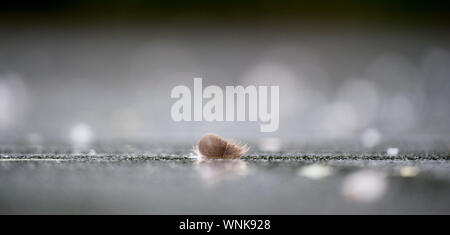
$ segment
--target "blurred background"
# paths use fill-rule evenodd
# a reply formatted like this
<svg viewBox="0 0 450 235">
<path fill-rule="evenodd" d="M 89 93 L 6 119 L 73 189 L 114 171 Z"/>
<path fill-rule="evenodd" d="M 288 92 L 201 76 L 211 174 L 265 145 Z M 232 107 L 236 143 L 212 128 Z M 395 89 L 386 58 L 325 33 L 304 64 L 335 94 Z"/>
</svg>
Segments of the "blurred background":
<svg viewBox="0 0 450 235">
<path fill-rule="evenodd" d="M 313 0 L 300 1 L 236 0 L 73 0 L 13 1 L 8 0 L 0 2 L 0 214 L 106 213 L 181 214 L 409 214 L 450 213 L 450 205 L 450 3 L 433 0 L 347 0 L 335 1 Z M 193 77 L 203 77 L 203 86 L 276 85 L 280 90 L 280 123 L 278 132 L 260 133 L 260 122 L 174 122 L 169 111 L 176 100 L 170 98 L 172 88 L 181 84 L 193 88 Z M 251 150 L 238 160 L 202 161 L 191 149 L 207 131 L 249 144 Z"/>
<path fill-rule="evenodd" d="M 89 143 L 115 141 L 146 141 L 152 139 L 176 141 L 184 138 L 189 141 L 207 132 L 214 132 L 235 138 L 262 139 L 262 146 L 277 149 L 279 139 L 313 141 L 351 139 L 356 138 L 358 145 L 371 148 L 386 139 L 413 140 L 423 143 L 440 139 L 439 146 L 446 150 L 450 148 L 450 15 L 449 3 L 444 1 L 398 0 L 291 1 L 287 0 L 276 1 L 258 0 L 240 1 L 172 0 L 168 1 L 114 0 L 91 0 L 45 1 L 5 1 L 0 5 L 0 144 L 19 143 L 43 144 L 61 142 Z M 170 98 L 171 89 L 178 84 L 193 88 L 193 77 L 202 77 L 204 85 L 276 85 L 280 86 L 280 129 L 273 133 L 260 133 L 259 122 L 175 122 L 170 117 L 170 109 L 175 100 Z"/>
</svg>

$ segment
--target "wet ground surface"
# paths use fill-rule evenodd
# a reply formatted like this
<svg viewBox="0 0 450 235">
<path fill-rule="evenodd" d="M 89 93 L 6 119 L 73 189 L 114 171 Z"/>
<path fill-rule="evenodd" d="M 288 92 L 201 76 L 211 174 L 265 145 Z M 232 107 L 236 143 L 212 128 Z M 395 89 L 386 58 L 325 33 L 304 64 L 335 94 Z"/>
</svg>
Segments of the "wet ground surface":
<svg viewBox="0 0 450 235">
<path fill-rule="evenodd" d="M 354 146 L 333 146 L 329 143 L 326 147 L 290 146 L 284 145 L 283 151 L 273 152 L 262 151 L 255 142 L 253 149 L 238 160 L 201 160 L 192 150 L 192 145 L 162 145 L 146 146 L 117 144 L 92 146 L 88 148 L 78 149 L 62 145 L 47 146 L 7 145 L 0 146 L 0 214 L 222 214 L 450 214 L 450 153 L 442 143 L 435 146 L 443 146 L 441 150 L 432 151 L 419 144 L 399 146 L 399 152 L 386 153 L 387 145 L 383 145 L 369 152 Z"/>
<path fill-rule="evenodd" d="M 450 152 L 429 152 L 412 151 L 389 155 L 383 152 L 306 152 L 272 153 L 253 151 L 238 160 L 215 160 L 201 161 L 191 151 L 182 148 L 172 151 L 106 153 L 90 151 L 77 153 L 60 151 L 25 150 L 15 151 L 4 147 L 0 155 L 0 214 L 7 214 L 111 214 L 287 214 L 450 214 Z"/>
</svg>

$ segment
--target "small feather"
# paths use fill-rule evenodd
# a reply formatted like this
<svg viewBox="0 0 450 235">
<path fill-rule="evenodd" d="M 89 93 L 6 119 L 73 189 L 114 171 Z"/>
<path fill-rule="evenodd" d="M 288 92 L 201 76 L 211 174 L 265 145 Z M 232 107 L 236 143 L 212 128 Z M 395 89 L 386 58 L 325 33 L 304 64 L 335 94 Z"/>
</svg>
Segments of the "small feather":
<svg viewBox="0 0 450 235">
<path fill-rule="evenodd" d="M 201 155 L 207 158 L 238 158 L 249 150 L 248 145 L 240 145 L 229 141 L 217 135 L 213 134 L 206 134 L 201 138 L 199 142 L 198 149 Z"/>
</svg>

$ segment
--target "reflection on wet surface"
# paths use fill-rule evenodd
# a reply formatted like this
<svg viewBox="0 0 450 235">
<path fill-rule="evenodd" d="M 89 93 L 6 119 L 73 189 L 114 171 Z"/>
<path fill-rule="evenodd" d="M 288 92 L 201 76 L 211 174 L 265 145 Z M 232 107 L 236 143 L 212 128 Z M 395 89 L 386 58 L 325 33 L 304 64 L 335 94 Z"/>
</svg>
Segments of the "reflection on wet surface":
<svg viewBox="0 0 450 235">
<path fill-rule="evenodd" d="M 28 154 L 0 153 L 0 213 L 111 213 L 186 214 L 260 214 L 389 213 L 450 213 L 450 162 L 447 153 L 424 154 L 412 153 L 391 156 L 384 154 L 290 154 L 268 154 L 252 152 L 238 160 L 203 160 L 190 153 L 180 154 Z"/>
</svg>

